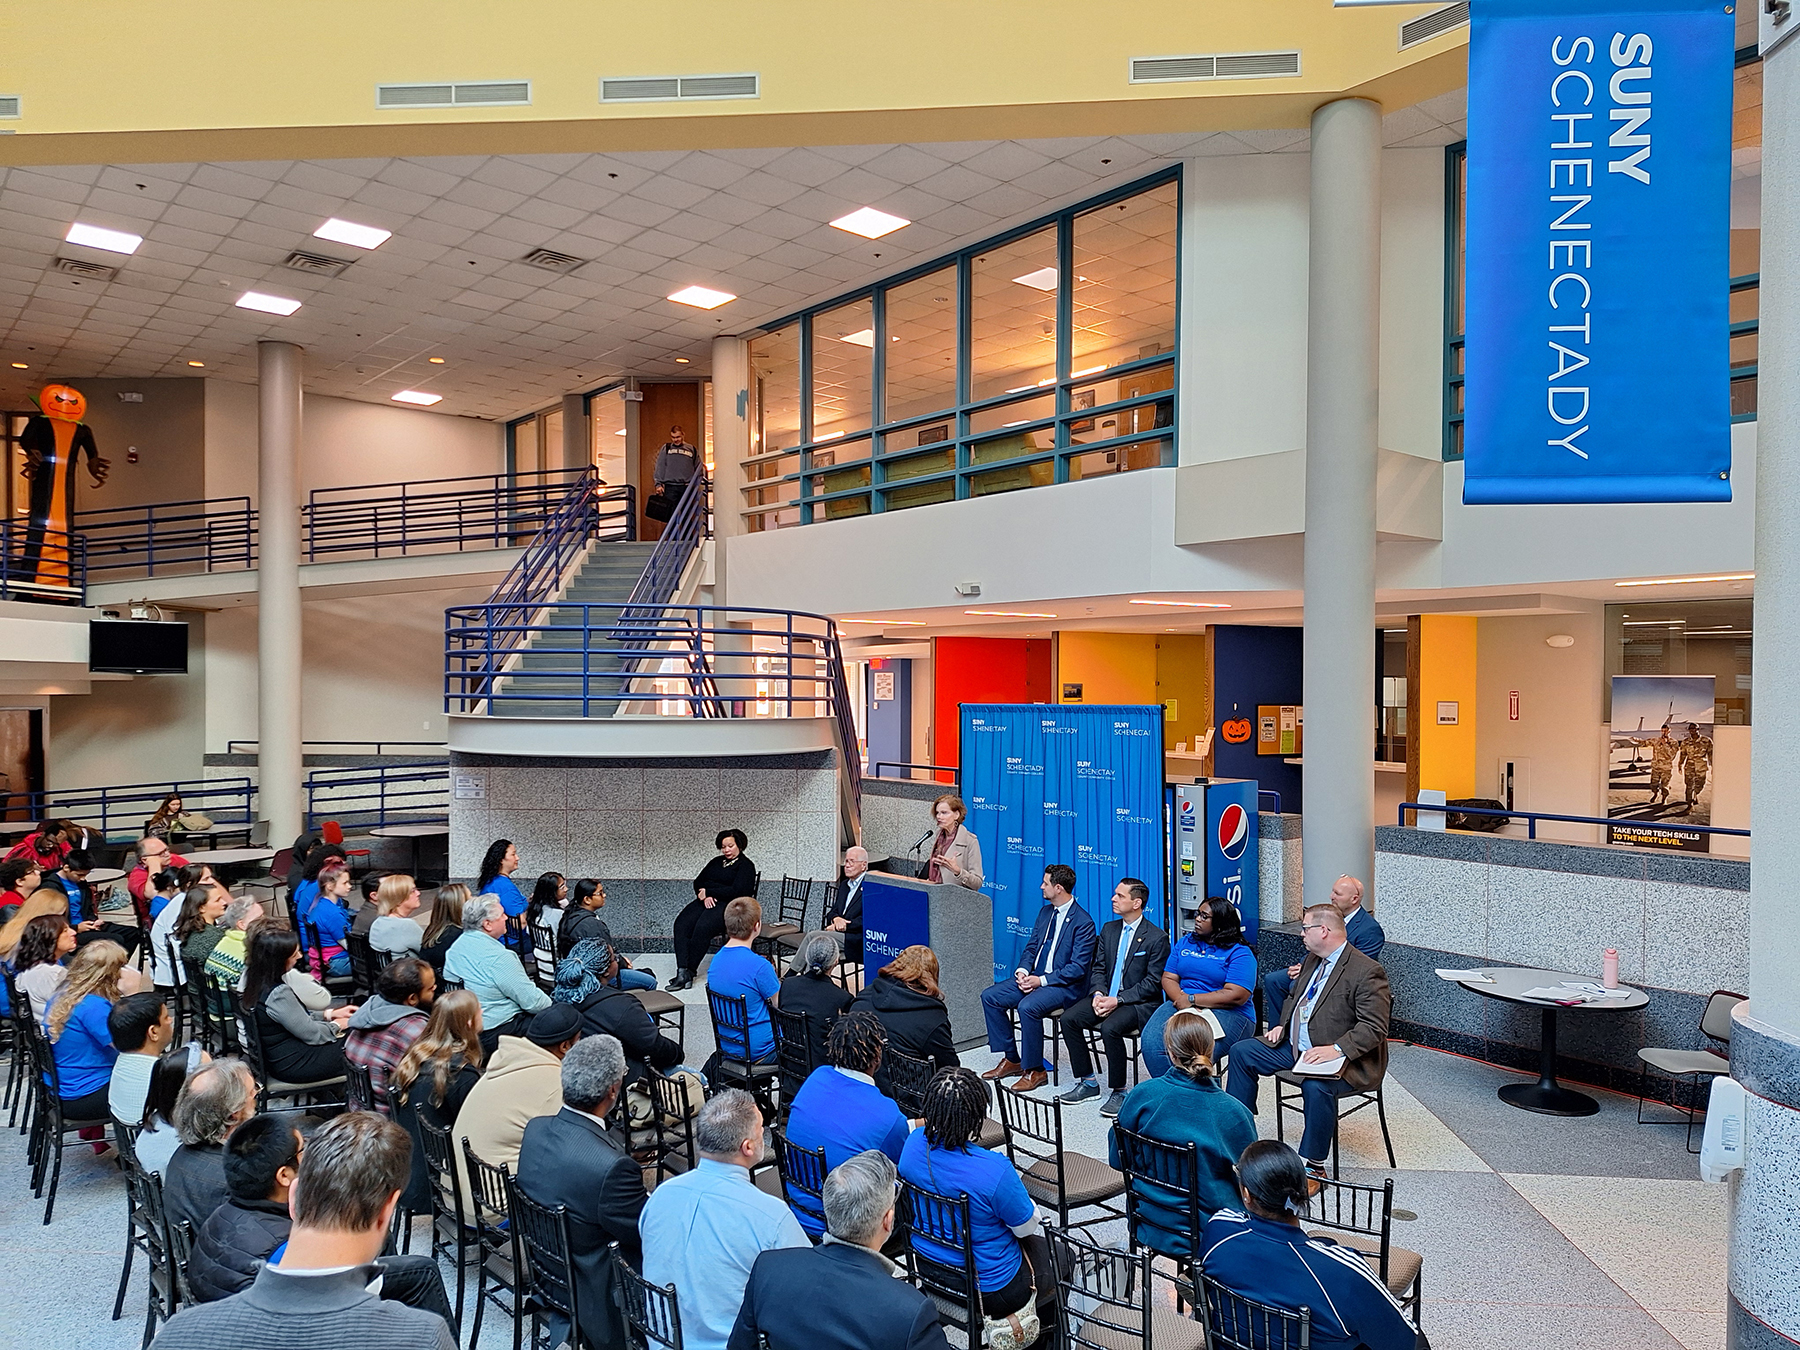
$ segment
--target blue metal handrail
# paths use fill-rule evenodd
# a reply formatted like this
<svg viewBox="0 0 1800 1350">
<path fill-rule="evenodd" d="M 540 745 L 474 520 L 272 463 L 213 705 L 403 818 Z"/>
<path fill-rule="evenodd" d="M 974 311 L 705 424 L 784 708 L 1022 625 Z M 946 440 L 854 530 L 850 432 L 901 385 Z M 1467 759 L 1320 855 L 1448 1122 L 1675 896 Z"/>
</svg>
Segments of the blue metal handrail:
<svg viewBox="0 0 1800 1350">
<path fill-rule="evenodd" d="M 694 476 L 664 528 L 655 548 L 627 602 L 628 606 L 662 605 L 672 598 L 689 561 L 705 534 L 708 520 L 709 485 L 702 471 Z"/>
<path fill-rule="evenodd" d="M 97 578 L 125 572 L 138 577 L 249 569 L 256 564 L 257 516 L 247 495 L 88 509 L 73 513 L 73 527 L 87 539 L 90 575 Z"/>
<path fill-rule="evenodd" d="M 251 807 L 256 788 L 247 776 L 224 779 L 180 780 L 4 794 L 6 815 L 22 808 L 34 819 L 69 818 L 95 827 L 100 834 L 110 839 L 122 834 L 129 824 L 131 840 L 141 837 L 142 827 L 168 795 L 180 796 L 185 808 L 202 810 L 215 824 L 226 828 L 247 827 L 254 819 Z"/>
<path fill-rule="evenodd" d="M 336 820 L 347 829 L 369 829 L 395 824 L 441 824 L 449 820 L 449 765 L 447 760 L 403 765 L 359 766 L 316 769 L 304 781 L 307 829 L 312 830 L 325 820 Z"/>
<path fill-rule="evenodd" d="M 38 602 L 86 604 L 87 542 L 82 535 L 36 527 L 25 520 L 0 520 L 0 600 L 22 600 Z M 66 579 L 55 580 L 55 572 L 66 564 Z"/>
<path fill-rule="evenodd" d="M 1555 813 L 1415 802 L 1399 803 L 1397 824 L 1405 827 L 1407 810 L 1506 818 L 1522 817 L 1526 820 L 1529 839 L 1536 839 L 1536 825 L 1539 820 L 1609 826 L 1633 826 L 1662 828 L 1674 831 L 1749 837 L 1751 832 L 1743 829 L 1647 820 L 1628 817 L 1603 818 Z"/>
<path fill-rule="evenodd" d="M 1258 795 L 1259 811 L 1263 809 L 1262 802 L 1265 797 L 1273 800 L 1272 813 L 1277 814 L 1283 814 L 1282 799 L 1280 793 L 1274 790 L 1259 788 Z"/>
</svg>

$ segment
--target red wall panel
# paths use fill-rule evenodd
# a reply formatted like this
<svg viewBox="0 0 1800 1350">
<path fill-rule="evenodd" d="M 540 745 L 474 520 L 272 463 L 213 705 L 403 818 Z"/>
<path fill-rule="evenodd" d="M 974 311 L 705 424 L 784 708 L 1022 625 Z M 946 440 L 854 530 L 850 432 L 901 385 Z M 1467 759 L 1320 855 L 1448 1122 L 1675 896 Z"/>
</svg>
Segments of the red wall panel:
<svg viewBox="0 0 1800 1350">
<path fill-rule="evenodd" d="M 933 642 L 932 673 L 933 695 L 933 762 L 940 765 L 959 765 L 960 703 L 1048 703 L 1052 698 L 1051 642 L 1047 639 L 1018 639 L 934 637 Z"/>
</svg>

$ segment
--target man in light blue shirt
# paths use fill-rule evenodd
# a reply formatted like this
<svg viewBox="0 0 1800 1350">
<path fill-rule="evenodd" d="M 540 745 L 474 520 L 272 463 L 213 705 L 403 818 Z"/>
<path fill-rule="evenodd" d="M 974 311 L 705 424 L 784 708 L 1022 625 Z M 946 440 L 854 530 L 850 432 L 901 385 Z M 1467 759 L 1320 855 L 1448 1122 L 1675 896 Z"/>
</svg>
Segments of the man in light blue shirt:
<svg viewBox="0 0 1800 1350">
<path fill-rule="evenodd" d="M 519 957 L 502 943 L 508 921 L 503 906 L 495 896 L 486 894 L 470 898 L 463 906 L 463 932 L 446 954 L 444 973 L 478 996 L 482 1015 L 481 1045 L 490 1056 L 502 1035 L 523 1035 L 531 1014 L 548 1006 L 552 999 L 526 975 Z"/>
<path fill-rule="evenodd" d="M 811 1246 L 785 1201 L 756 1188 L 749 1173 L 763 1158 L 763 1117 L 752 1096 L 736 1088 L 717 1094 L 703 1106 L 694 1124 L 699 1161 L 695 1169 L 662 1182 L 650 1195 L 639 1218 L 644 1278 L 657 1286 L 676 1286 L 685 1350 L 725 1350 L 754 1262 L 763 1251 Z"/>
</svg>

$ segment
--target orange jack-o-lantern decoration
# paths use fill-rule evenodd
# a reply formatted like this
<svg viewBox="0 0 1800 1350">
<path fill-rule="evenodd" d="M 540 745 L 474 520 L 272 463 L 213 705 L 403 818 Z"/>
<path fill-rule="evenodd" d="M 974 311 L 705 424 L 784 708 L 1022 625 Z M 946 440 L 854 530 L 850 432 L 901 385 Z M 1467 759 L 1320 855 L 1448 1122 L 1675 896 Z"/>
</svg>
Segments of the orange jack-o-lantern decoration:
<svg viewBox="0 0 1800 1350">
<path fill-rule="evenodd" d="M 1221 735 L 1226 742 L 1232 744 L 1240 744 L 1248 741 L 1252 734 L 1252 724 L 1249 719 L 1240 718 L 1225 721 L 1220 728 Z"/>
<path fill-rule="evenodd" d="M 72 387 L 60 384 L 44 386 L 39 396 L 39 405 L 44 415 L 54 419 L 78 423 L 84 415 L 87 407 L 84 395 Z"/>
</svg>

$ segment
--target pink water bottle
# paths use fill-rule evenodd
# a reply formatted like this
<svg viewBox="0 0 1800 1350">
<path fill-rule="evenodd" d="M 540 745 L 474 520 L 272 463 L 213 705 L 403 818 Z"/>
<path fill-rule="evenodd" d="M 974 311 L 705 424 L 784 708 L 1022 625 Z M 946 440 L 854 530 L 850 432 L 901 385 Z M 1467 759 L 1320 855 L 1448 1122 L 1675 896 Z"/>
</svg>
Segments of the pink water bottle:
<svg viewBox="0 0 1800 1350">
<path fill-rule="evenodd" d="M 1603 976 L 1602 983 L 1605 988 L 1614 989 L 1619 986 L 1619 965 L 1617 948 L 1604 948 L 1603 957 Z"/>
</svg>

